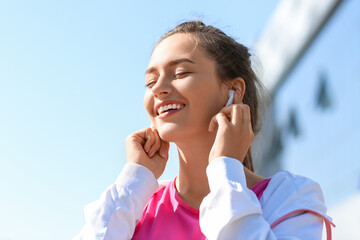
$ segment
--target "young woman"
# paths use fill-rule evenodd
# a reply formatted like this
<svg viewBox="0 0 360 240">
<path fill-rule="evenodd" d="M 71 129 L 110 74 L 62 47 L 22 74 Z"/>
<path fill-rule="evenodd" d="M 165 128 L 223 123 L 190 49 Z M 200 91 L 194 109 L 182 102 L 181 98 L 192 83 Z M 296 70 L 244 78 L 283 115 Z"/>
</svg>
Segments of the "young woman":
<svg viewBox="0 0 360 240">
<path fill-rule="evenodd" d="M 282 171 L 267 179 L 254 173 L 250 148 L 252 142 L 260 127 L 258 112 L 260 85 L 251 67 L 249 50 L 218 29 L 198 21 L 183 23 L 163 36 L 154 49 L 145 75 L 146 89 L 144 104 L 152 123 L 151 127 L 142 129 L 130 135 L 126 141 L 127 162 L 116 182 L 105 191 L 99 200 L 88 205 L 85 209 L 86 224 L 75 239 L 237 239 L 321 239 L 323 223 L 327 226 L 328 238 L 331 238 L 331 220 L 326 214 L 326 208 L 320 186 L 310 179 Z M 180 165 L 179 174 L 174 180 L 158 184 L 157 179 L 163 174 L 168 158 L 169 142 L 174 142 L 178 149 Z M 230 89 L 236 91 L 232 105 L 226 106 Z"/>
</svg>

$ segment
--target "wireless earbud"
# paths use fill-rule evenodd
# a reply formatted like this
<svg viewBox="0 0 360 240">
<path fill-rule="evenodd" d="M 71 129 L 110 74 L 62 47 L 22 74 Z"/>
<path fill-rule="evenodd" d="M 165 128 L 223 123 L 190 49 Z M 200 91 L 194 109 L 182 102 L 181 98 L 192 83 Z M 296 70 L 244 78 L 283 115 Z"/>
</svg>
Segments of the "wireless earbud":
<svg viewBox="0 0 360 240">
<path fill-rule="evenodd" d="M 228 106 L 232 104 L 234 96 L 234 92 L 236 91 L 233 90 L 229 90 L 229 98 L 225 106 Z"/>
</svg>

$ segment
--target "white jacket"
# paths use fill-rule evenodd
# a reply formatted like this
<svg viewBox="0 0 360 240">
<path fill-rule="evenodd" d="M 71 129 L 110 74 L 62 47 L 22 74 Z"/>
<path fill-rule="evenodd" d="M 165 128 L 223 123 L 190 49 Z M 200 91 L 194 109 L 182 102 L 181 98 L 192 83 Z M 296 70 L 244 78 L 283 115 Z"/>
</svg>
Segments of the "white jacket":
<svg viewBox="0 0 360 240">
<path fill-rule="evenodd" d="M 320 186 L 315 182 L 305 177 L 294 175 L 286 171 L 279 172 L 273 176 L 259 201 L 254 192 L 247 188 L 243 166 L 241 162 L 236 159 L 228 157 L 221 157 L 212 161 L 206 169 L 210 188 L 210 192 L 203 200 L 200 207 L 200 225 L 202 233 L 209 239 L 233 239 L 259 240 L 282 239 L 293 240 L 297 239 L 316 240 L 321 239 L 323 224 L 325 222 L 328 238 L 331 239 L 331 229 L 330 224 L 334 226 L 330 218 L 326 214 L 326 208 Z M 101 195 L 100 199 L 86 206 L 84 211 L 86 223 L 79 234 L 72 240 L 91 240 L 96 239 L 113 240 L 131 239 L 137 223 L 141 219 L 144 207 L 150 198 L 158 189 L 159 185 L 151 171 L 140 165 L 132 163 L 127 163 L 116 181 Z"/>
</svg>

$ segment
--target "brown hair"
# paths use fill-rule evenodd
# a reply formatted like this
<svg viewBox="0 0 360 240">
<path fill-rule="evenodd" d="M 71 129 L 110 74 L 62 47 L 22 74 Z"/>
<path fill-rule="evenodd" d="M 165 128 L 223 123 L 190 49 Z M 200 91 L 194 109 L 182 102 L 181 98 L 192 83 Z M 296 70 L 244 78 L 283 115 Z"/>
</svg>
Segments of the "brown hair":
<svg viewBox="0 0 360 240">
<path fill-rule="evenodd" d="M 258 133 L 261 127 L 260 114 L 259 108 L 260 98 L 259 89 L 265 90 L 258 79 L 251 66 L 250 54 L 248 48 L 239 43 L 219 29 L 209 25 L 208 26 L 200 21 L 188 21 L 180 24 L 160 38 L 157 44 L 166 38 L 177 33 L 187 33 L 194 34 L 197 44 L 204 48 L 209 58 L 215 61 L 216 71 L 219 78 L 224 83 L 237 77 L 241 77 L 245 82 L 246 86 L 243 103 L 249 105 L 251 114 L 251 122 L 254 135 Z M 250 147 L 244 161 L 244 166 L 253 171 L 254 171 L 251 149 Z"/>
</svg>

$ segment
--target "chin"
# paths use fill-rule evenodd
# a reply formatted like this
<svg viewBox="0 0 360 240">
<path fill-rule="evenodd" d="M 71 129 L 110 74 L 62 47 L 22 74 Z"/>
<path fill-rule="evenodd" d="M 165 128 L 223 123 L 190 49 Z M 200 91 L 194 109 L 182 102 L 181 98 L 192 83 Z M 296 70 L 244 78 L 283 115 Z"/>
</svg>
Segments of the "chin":
<svg viewBox="0 0 360 240">
<path fill-rule="evenodd" d="M 208 133 L 207 128 L 201 129 L 203 128 L 199 127 L 191 126 L 191 128 L 187 128 L 184 126 L 180 126 L 177 124 L 172 123 L 168 123 L 157 127 L 157 130 L 161 139 L 168 142 L 174 142 L 174 143 L 186 141 L 186 140 L 195 136 L 199 136 L 203 134 L 204 133 Z"/>
<path fill-rule="evenodd" d="M 157 127 L 157 130 L 161 139 L 168 142 L 176 142 L 177 139 L 179 139 L 180 135 L 183 135 L 183 128 L 181 128 L 177 125 L 173 124 L 164 124 L 164 125 Z"/>
</svg>

